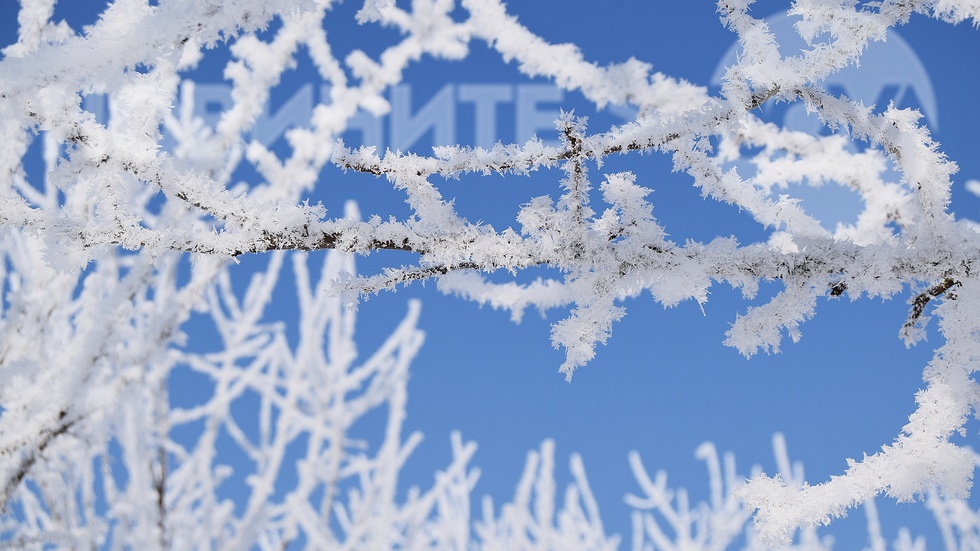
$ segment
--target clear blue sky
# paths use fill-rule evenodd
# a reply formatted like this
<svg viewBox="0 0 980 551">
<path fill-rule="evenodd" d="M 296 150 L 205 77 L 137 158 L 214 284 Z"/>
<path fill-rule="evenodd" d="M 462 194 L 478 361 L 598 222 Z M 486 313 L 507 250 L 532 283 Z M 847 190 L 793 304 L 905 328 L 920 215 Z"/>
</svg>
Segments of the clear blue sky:
<svg viewBox="0 0 980 551">
<path fill-rule="evenodd" d="M 422 298 L 426 343 L 412 370 L 407 428 L 422 430 L 427 438 L 408 463 L 404 484 L 430 485 L 432 472 L 448 463 L 451 430 L 480 443 L 474 462 L 483 472 L 474 497 L 491 494 L 498 505 L 512 495 L 527 453 L 547 437 L 556 439 L 559 488 L 568 483 L 567 454 L 581 453 L 608 530 L 630 538 L 629 516 L 622 495 L 637 490 L 625 458 L 630 450 L 639 450 L 649 471 L 667 469 L 672 485 L 686 486 L 696 500 L 708 496 L 705 469 L 692 455 L 701 441 L 713 441 L 720 451 L 735 451 L 741 474 L 757 463 L 773 474 L 771 434 L 784 432 L 792 458 L 803 461 L 811 484 L 845 470 L 844 458 L 873 453 L 894 438 L 913 409 L 913 398 L 938 335 L 908 351 L 897 336 L 909 308 L 903 297 L 896 300 L 822 300 L 798 344 L 786 343 L 781 354 L 746 359 L 720 343 L 735 316 L 780 288 L 774 283 L 752 302 L 723 286 L 716 286 L 703 310 L 693 302 L 666 311 L 646 296 L 627 302 L 628 314 L 592 363 L 578 371 L 570 384 L 557 371 L 564 357 L 550 346 L 549 326 L 564 316 L 560 310 L 543 318 L 532 310 L 518 326 L 504 313 L 438 294 L 434 285 L 413 287 L 372 298 L 360 308 L 360 350 L 367 352 L 398 322 L 410 297 Z M 604 64 L 637 57 L 667 74 L 707 86 L 735 36 L 720 25 L 711 2 L 524 0 L 508 4 L 524 24 L 550 42 L 577 42 L 587 58 Z M 951 207 L 961 216 L 980 219 L 980 201 L 966 192 L 963 183 L 980 175 L 975 123 L 980 120 L 976 91 L 980 82 L 980 32 L 915 17 L 898 31 L 922 62 L 936 98 L 937 137 L 950 157 L 960 164 Z M 670 174 L 670 160 L 658 154 L 613 159 L 601 170 L 591 167 L 595 183 L 603 173 L 630 168 L 653 193 L 654 211 L 674 240 L 707 240 L 717 235 L 736 235 L 745 241 L 762 239 L 762 229 L 741 212 L 700 197 L 685 174 Z M 406 73 L 416 111 L 448 84 L 458 99 L 466 84 L 510 96 L 499 104 L 496 130 L 500 139 L 514 139 L 518 96 L 547 93 L 481 45 L 464 62 L 424 61 Z M 445 195 L 456 196 L 459 212 L 502 229 L 511 224 L 520 204 L 539 194 L 558 194 L 559 171 L 524 177 L 490 177 L 438 182 Z M 364 214 L 401 215 L 407 210 L 385 181 L 330 169 L 314 196 L 335 213 L 349 197 L 359 200 Z M 902 523 L 927 536 L 932 550 L 942 545 L 927 511 L 919 505 L 881 508 L 884 536 L 890 541 Z M 335 10 L 340 22 L 326 25 L 341 52 L 392 32 L 351 27 L 357 2 L 349 0 Z M 275 93 L 272 109 L 277 109 L 309 84 L 317 95 L 321 83 L 305 57 Z M 562 102 L 540 102 L 538 110 L 563 108 L 589 115 L 593 131 L 621 121 L 614 112 L 596 113 L 569 92 Z M 864 546 L 863 512 L 855 511 L 851 520 L 824 531 L 836 535 L 839 550 Z M 474 141 L 475 104 L 456 100 L 454 137 L 465 144 Z M 220 63 L 226 54 L 214 52 L 191 78 L 200 83 L 221 83 Z M 102 3 L 63 1 L 57 15 L 82 23 L 87 10 Z M 9 43 L 14 10 L 11 0 L 1 0 L 0 36 Z M 364 272 L 400 259 L 392 253 L 359 260 Z M 828 213 L 847 197 L 831 192 L 831 202 L 808 199 L 814 208 Z M 758 2 L 754 12 L 768 16 L 786 5 L 781 2 Z M 411 149 L 427 154 L 434 137 L 425 134 Z M 881 81 L 879 92 L 894 95 L 902 83 Z M 391 142 L 390 121 L 382 122 L 385 141 Z"/>
</svg>

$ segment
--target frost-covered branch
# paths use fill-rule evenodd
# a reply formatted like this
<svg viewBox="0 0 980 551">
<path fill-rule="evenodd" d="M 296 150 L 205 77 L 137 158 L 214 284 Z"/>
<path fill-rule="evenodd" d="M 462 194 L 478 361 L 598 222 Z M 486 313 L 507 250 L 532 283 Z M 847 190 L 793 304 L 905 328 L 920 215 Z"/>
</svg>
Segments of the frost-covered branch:
<svg viewBox="0 0 980 551">
<path fill-rule="evenodd" d="M 550 44 L 511 16 L 499 0 L 366 0 L 355 18 L 359 24 L 390 26 L 398 36 L 371 55 L 357 48 L 341 60 L 325 22 L 334 17 L 331 0 L 213 2 L 117 0 L 84 30 L 54 20 L 51 0 L 24 0 L 19 8 L 17 41 L 0 58 L 0 213 L 3 297 L 0 326 L 0 508 L 17 499 L 28 526 L 57 526 L 61 538 L 98 537 L 111 527 L 73 525 L 63 519 L 96 518 L 90 487 L 99 476 L 105 495 L 141 506 L 112 512 L 143 546 L 180 546 L 180 537 L 203 537 L 203 528 L 176 514 L 178 502 L 197 509 L 235 545 L 279 546 L 297 535 L 372 544 L 417 536 L 436 503 L 462 499 L 473 479 L 464 467 L 473 448 L 456 440 L 454 462 L 429 494 L 412 494 L 405 509 L 390 501 L 395 472 L 416 440 L 400 441 L 395 413 L 378 456 L 353 456 L 342 438 L 350 417 L 385 401 L 396 413 L 405 400 L 398 375 L 418 344 L 409 320 L 375 361 L 354 369 L 348 332 L 330 334 L 337 357 L 322 357 L 323 332 L 350 323 L 340 298 L 433 279 L 442 291 L 521 314 L 528 308 L 568 311 L 553 327 L 552 342 L 567 353 L 560 370 L 568 379 L 595 356 L 632 299 L 646 292 L 666 307 L 691 299 L 704 304 L 713 285 L 727 284 L 753 299 L 764 282 L 779 280 L 784 290 L 737 316 L 725 342 L 747 355 L 778 350 L 786 336 L 796 341 L 824 298 L 909 296 L 913 308 L 899 333 L 909 345 L 921 340 L 931 311 L 945 339 L 926 371 L 915 414 L 896 440 L 824 484 L 809 485 L 758 476 L 737 494 L 757 510 L 758 534 L 785 543 L 796 528 L 820 524 L 881 493 L 907 500 L 930 491 L 955 498 L 969 492 L 973 456 L 950 440 L 976 412 L 980 240 L 973 227 L 949 214 L 951 178 L 956 169 L 912 110 L 863 104 L 825 89 L 824 78 L 859 63 L 866 48 L 914 16 L 978 24 L 977 2 L 962 0 L 851 2 L 796 0 L 789 11 L 806 46 L 794 55 L 781 54 L 777 38 L 746 0 L 719 0 L 720 21 L 737 35 L 741 53 L 716 93 L 655 71 L 637 58 L 601 66 L 573 44 Z M 565 112 L 556 123 L 561 141 L 436 148 L 432 153 L 349 149 L 338 139 L 361 111 L 381 115 L 392 108 L 384 94 L 422 57 L 461 60 L 481 42 L 530 77 L 544 78 L 600 107 L 616 103 L 635 108 L 635 119 L 607 129 L 590 129 L 585 118 Z M 611 156 L 639 159 L 645 154 L 665 155 L 705 197 L 734 206 L 770 232 L 763 241 L 742 243 L 724 234 L 705 243 L 672 232 L 655 215 L 650 182 L 637 171 L 601 172 Z M 302 298 L 300 347 L 289 348 L 279 328 L 264 325 L 262 314 L 285 251 L 407 252 L 378 273 L 357 277 L 333 259 L 314 286 L 300 261 L 293 263 Z M 287 132 L 285 154 L 244 139 L 284 75 L 304 51 L 329 89 L 306 127 Z M 553 194 L 528 199 L 507 229 L 472 221 L 458 212 L 447 178 L 530 175 L 553 184 Z M 330 165 L 384 179 L 409 208 L 408 214 L 383 213 L 365 220 L 306 201 Z M 231 103 L 213 129 L 194 117 L 192 85 L 180 80 L 219 44 L 228 44 Z M 856 222 L 828 229 L 787 192 L 789 184 L 832 182 L 854 189 L 864 202 Z M 212 470 L 218 433 L 229 437 L 256 468 L 241 515 L 213 492 L 226 472 Z M 193 409 L 171 411 L 165 383 L 178 365 L 186 365 L 215 385 L 214 399 Z M 289 443 L 301 437 L 327 471 L 302 473 L 299 495 L 279 502 L 276 483 Z M 818 116 L 826 132 L 810 134 L 762 122 L 753 111 L 776 102 L 794 103 Z M 24 482 L 48 476 L 41 466 L 79 458 L 75 488 L 86 498 L 59 501 Z M 225 349 L 210 356 L 187 353 L 181 328 L 202 308 L 212 313 Z M 271 253 L 270 268 L 240 300 L 230 289 L 225 263 L 245 253 Z M 229 407 L 250 392 L 258 396 L 260 435 L 248 435 Z M 204 446 L 180 444 L 168 437 L 173 427 L 202 422 Z M 572 512 L 595 541 L 606 541 L 584 494 L 585 511 Z M 104 461 L 117 446 L 133 478 L 123 485 Z M 83 108 L 83 96 L 105 95 L 112 115 L 104 121 Z M 369 480 L 341 506 L 338 481 L 357 476 Z M 44 177 L 29 176 L 25 164 L 38 142 Z M 263 180 L 239 186 L 232 178 L 243 165 Z M 527 283 L 520 275 L 543 266 L 551 277 Z M 652 506 L 679 519 L 691 511 L 668 509 L 666 497 Z M 317 515 L 331 515 L 340 531 L 315 526 Z M 362 388 L 360 398 L 347 403 L 342 388 Z M 322 491 L 320 509 L 299 507 Z M 364 519 L 383 512 L 384 530 Z M 300 518 L 282 513 L 286 506 L 302 508 Z M 535 523 L 550 523 L 546 503 Z M 177 142 L 165 149 L 161 127 Z"/>
</svg>

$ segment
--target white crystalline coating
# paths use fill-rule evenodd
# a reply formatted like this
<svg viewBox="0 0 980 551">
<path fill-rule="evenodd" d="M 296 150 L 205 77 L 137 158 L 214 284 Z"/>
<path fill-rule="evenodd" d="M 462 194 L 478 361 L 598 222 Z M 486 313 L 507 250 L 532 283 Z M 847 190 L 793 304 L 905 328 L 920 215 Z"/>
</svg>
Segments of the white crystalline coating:
<svg viewBox="0 0 980 551">
<path fill-rule="evenodd" d="M 786 335 L 797 341 L 825 296 L 890 297 L 911 290 L 911 313 L 899 335 L 909 344 L 923 338 L 925 321 L 934 316 L 945 340 L 926 369 L 916 411 L 897 439 L 824 484 L 810 485 L 794 472 L 771 478 L 758 474 L 740 488 L 726 469 L 724 493 L 714 450 L 701 448 L 712 474 L 711 515 L 649 478 L 634 458 L 633 469 L 646 495 L 635 506 L 659 510 L 673 527 L 675 542 L 638 512 L 634 544 L 692 549 L 692 527 L 708 523 L 722 542 L 756 509 L 754 545 L 786 545 L 800 527 L 799 548 L 822 548 L 811 529 L 882 493 L 903 501 L 925 495 L 953 544 L 972 545 L 979 525 L 960 514 L 975 469 L 975 455 L 952 440 L 980 407 L 974 374 L 980 353 L 980 240 L 973 224 L 955 220 L 947 209 L 955 167 L 913 110 L 867 105 L 830 94 L 820 83 L 839 71 L 858 66 L 867 47 L 916 14 L 955 23 L 980 17 L 976 0 L 854 1 L 796 0 L 789 11 L 806 48 L 786 57 L 768 23 L 752 16 L 749 0 L 719 0 L 720 20 L 739 36 L 741 55 L 723 74 L 719 94 L 660 73 L 636 58 L 601 66 L 575 44 L 550 44 L 520 23 L 499 0 L 366 0 L 355 19 L 398 30 L 396 42 L 336 56 L 324 26 L 334 4 L 329 0 L 160 1 L 117 0 L 84 30 L 52 21 L 54 1 L 23 0 L 18 11 L 18 36 L 0 58 L 0 284 L 0 509 L 16 504 L 18 515 L 0 516 L 0 537 L 18 544 L 190 548 L 202 542 L 221 548 L 282 548 L 301 534 L 315 548 L 470 547 L 468 496 L 477 475 L 466 466 L 474 446 L 454 437 L 452 462 L 430 489 L 395 503 L 396 475 L 419 438 L 400 438 L 408 363 L 421 343 L 416 304 L 376 355 L 357 363 L 350 297 L 434 278 L 442 291 L 509 311 L 517 321 L 527 308 L 569 310 L 553 327 L 552 342 L 567 353 L 560 370 L 569 380 L 613 334 L 630 301 L 646 291 L 665 307 L 690 299 L 705 303 L 712 285 L 727 283 L 753 298 L 762 281 L 781 280 L 783 292 L 737 317 L 725 341 L 746 355 L 778 351 Z M 392 108 L 384 95 L 424 56 L 461 60 L 481 41 L 528 76 L 549 80 L 597 105 L 627 105 L 636 119 L 601 133 L 567 112 L 556 121 L 560 144 L 535 139 L 483 148 L 447 146 L 428 155 L 346 147 L 337 139 L 362 110 L 381 114 Z M 616 537 L 606 537 L 579 459 L 572 462 L 573 482 L 561 512 L 554 503 L 553 450 L 547 442 L 530 460 L 514 501 L 473 529 L 481 548 L 614 548 Z M 706 243 L 671 235 L 654 214 L 655 201 L 640 171 L 600 174 L 597 194 L 590 173 L 612 154 L 636 157 L 664 152 L 706 197 L 737 207 L 770 231 L 766 239 L 745 244 L 723 234 Z M 288 156 L 245 138 L 299 53 L 306 52 L 330 88 L 305 127 L 287 132 Z M 395 251 L 413 253 L 412 262 L 359 278 L 340 252 L 329 254 L 315 285 L 302 256 L 292 262 L 301 304 L 298 345 L 290 346 L 280 325 L 262 323 L 286 250 Z M 491 187 L 502 177 L 550 177 L 555 168 L 554 191 L 519 206 L 512 226 L 502 230 L 463 218 L 437 179 L 482 174 Z M 384 177 L 412 211 L 407 217 L 377 216 L 365 221 L 302 201 L 329 164 Z M 228 44 L 231 102 L 213 129 L 194 117 L 192 86 L 179 78 L 217 44 Z M 827 228 L 791 194 L 791 185 L 844 185 L 859 195 L 864 208 L 853 223 Z M 219 431 L 253 463 L 242 508 L 217 497 L 216 489 L 232 472 L 214 460 Z M 839 133 L 826 137 L 761 122 L 752 112 L 767 102 L 791 102 Z M 179 365 L 203 376 L 215 390 L 201 406 L 171 409 L 165 382 Z M 384 403 L 390 415 L 378 453 L 356 452 L 345 432 L 357 418 Z M 181 329 L 194 313 L 209 313 L 222 343 L 213 354 L 190 354 Z M 240 297 L 232 288 L 226 264 L 237 255 L 266 252 L 271 261 Z M 307 444 L 297 487 L 284 494 L 276 483 L 286 448 L 299 437 Z M 245 394 L 259 396 L 259 436 L 247 434 L 230 405 Z M 44 178 L 29 182 L 24 162 L 33 139 L 43 145 Z M 186 446 L 169 437 L 170 428 L 194 422 L 204 425 L 198 445 Z M 109 97 L 107 122 L 82 109 L 83 95 Z M 250 185 L 231 180 L 242 164 L 264 180 Z M 552 277 L 524 283 L 519 273 L 544 266 Z M 96 483 L 109 506 L 103 515 L 94 507 Z M 108 462 L 118 457 L 128 478 L 124 484 Z M 903 550 L 919 546 L 907 533 L 895 544 Z M 846 146 L 842 132 L 863 143 L 860 151 Z M 880 529 L 871 521 L 872 544 L 881 548 Z M 178 143 L 164 149 L 161 125 Z M 739 173 L 737 162 L 752 164 L 752 175 Z"/>
</svg>

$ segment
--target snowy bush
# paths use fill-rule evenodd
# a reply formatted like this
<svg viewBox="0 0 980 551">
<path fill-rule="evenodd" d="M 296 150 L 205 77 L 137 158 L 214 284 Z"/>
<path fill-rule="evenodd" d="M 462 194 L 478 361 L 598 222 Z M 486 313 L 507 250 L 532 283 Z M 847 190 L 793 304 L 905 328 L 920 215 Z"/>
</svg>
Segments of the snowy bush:
<svg viewBox="0 0 980 551">
<path fill-rule="evenodd" d="M 741 52 L 718 93 L 660 73 L 637 58 L 602 66 L 571 44 L 550 44 L 515 19 L 498 0 L 365 0 L 356 23 L 394 28 L 400 37 L 375 55 L 358 49 L 339 59 L 324 25 L 334 5 L 330 0 L 115 1 L 85 30 L 52 20 L 55 0 L 21 0 L 17 43 L 4 48 L 0 70 L 0 202 L 3 298 L 0 337 L 0 537 L 6 546 L 29 548 L 279 548 L 614 549 L 619 539 L 605 533 L 580 460 L 572 457 L 573 483 L 557 509 L 552 443 L 531 454 L 513 502 L 471 521 L 470 496 L 478 473 L 468 464 L 476 445 L 452 436 L 452 460 L 428 489 L 397 495 L 398 473 L 419 437 L 402 438 L 408 366 L 422 342 L 416 302 L 375 353 L 358 360 L 353 339 L 357 297 L 429 279 L 447 294 L 509 310 L 517 320 L 527 308 L 568 312 L 552 329 L 552 343 L 566 353 L 560 369 L 567 379 L 593 359 L 632 299 L 645 293 L 667 307 L 689 299 L 704 304 L 713 285 L 728 285 L 753 299 L 764 282 L 779 281 L 782 291 L 738 316 L 725 341 L 745 355 L 778 350 L 786 337 L 796 340 L 824 297 L 909 298 L 912 307 L 900 336 L 909 344 L 921 341 L 931 317 L 945 340 L 926 367 L 915 413 L 895 440 L 824 484 L 808 485 L 776 440 L 781 475 L 755 474 L 746 484 L 708 444 L 699 450 L 711 473 L 711 502 L 691 507 L 685 493 L 668 491 L 664 475 L 650 479 L 637 456 L 630 460 L 642 494 L 627 499 L 634 508 L 634 549 L 828 548 L 813 529 L 865 503 L 873 548 L 884 549 L 872 499 L 882 494 L 903 501 L 923 498 L 938 519 L 948 549 L 978 547 L 977 514 L 966 505 L 977 457 L 958 440 L 980 404 L 974 373 L 980 359 L 980 242 L 975 227 L 948 212 L 953 164 L 913 110 L 863 104 L 827 91 L 823 79 L 860 61 L 865 48 L 914 16 L 978 25 L 980 6 L 972 0 L 854 1 L 796 0 L 789 11 L 807 48 L 785 56 L 764 20 L 753 16 L 749 0 L 718 0 L 720 22 L 739 36 Z M 626 104 L 637 114 L 626 124 L 598 130 L 571 112 L 554 121 L 561 141 L 438 147 L 429 155 L 346 145 L 337 139 L 360 113 L 384 114 L 392 107 L 386 95 L 423 56 L 462 60 L 481 42 L 529 76 L 545 78 L 601 107 Z M 766 240 L 744 243 L 723 235 L 707 242 L 672 239 L 655 215 L 649 187 L 631 171 L 592 176 L 610 156 L 637 158 L 646 153 L 667 155 L 705 197 L 741 208 L 769 231 Z M 554 193 L 521 204 L 513 226 L 502 229 L 461 216 L 439 181 L 480 174 L 487 183 L 547 170 L 561 171 Z M 289 130 L 287 156 L 245 137 L 302 48 L 329 87 L 329 99 L 314 108 L 307 127 Z M 336 214 L 306 200 L 328 165 L 385 179 L 411 213 L 362 219 L 354 207 Z M 188 73 L 218 45 L 228 45 L 232 103 L 213 128 L 194 116 Z M 783 190 L 788 183 L 845 185 L 860 194 L 864 208 L 856 222 L 829 231 Z M 753 112 L 770 101 L 802 105 L 834 133 L 810 134 L 763 122 Z M 290 264 L 299 304 L 295 343 L 267 315 L 284 264 Z M 229 267 L 246 253 L 263 253 L 269 261 L 242 293 L 233 286 Z M 197 379 L 206 396 L 185 408 L 167 385 L 178 372 Z M 375 274 L 355 275 L 351 254 L 404 252 Z M 380 443 L 362 442 L 351 431 L 372 410 L 387 417 Z M 190 323 L 206 318 L 217 338 L 209 350 L 188 345 Z M 82 105 L 92 94 L 108 97 L 110 116 L 102 121 Z M 314 277 L 304 252 L 331 249 Z M 239 476 L 245 496 L 228 496 L 223 481 Z M 28 170 L 34 145 L 41 147 L 42 176 Z M 917 549 L 924 545 L 903 531 L 894 548 Z M 241 185 L 234 175 L 244 165 L 261 180 Z M 519 276 L 542 267 L 553 277 L 528 282 Z"/>
</svg>

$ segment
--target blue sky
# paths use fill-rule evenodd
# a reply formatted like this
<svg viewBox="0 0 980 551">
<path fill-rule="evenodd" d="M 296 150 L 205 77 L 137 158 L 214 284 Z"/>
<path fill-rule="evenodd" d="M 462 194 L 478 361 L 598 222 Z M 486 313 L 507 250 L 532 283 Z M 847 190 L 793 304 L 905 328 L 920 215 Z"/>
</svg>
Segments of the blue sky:
<svg viewBox="0 0 980 551">
<path fill-rule="evenodd" d="M 530 311 L 519 326 L 507 314 L 439 294 L 433 285 L 418 285 L 372 298 L 361 306 L 359 320 L 360 349 L 368 353 L 400 319 L 410 298 L 422 298 L 426 343 L 412 370 L 407 430 L 422 430 L 427 438 L 408 463 L 404 483 L 429 486 L 433 471 L 449 463 L 451 430 L 480 443 L 474 462 L 483 472 L 474 496 L 493 495 L 497 504 L 511 497 L 528 452 L 547 438 L 556 439 L 559 488 L 568 482 L 568 453 L 581 453 L 608 530 L 629 537 L 629 516 L 622 495 L 637 490 L 626 460 L 629 450 L 639 450 L 649 471 L 667 469 L 672 485 L 686 486 L 695 499 L 707 497 L 707 477 L 693 450 L 703 441 L 713 441 L 720 451 L 735 451 L 741 474 L 757 463 L 773 474 L 771 436 L 778 431 L 785 433 L 792 459 L 803 461 L 811 484 L 843 471 L 846 457 L 858 458 L 891 441 L 908 419 L 923 369 L 940 337 L 932 331 L 929 341 L 907 350 L 897 336 L 909 309 L 904 296 L 890 301 L 837 299 L 820 301 L 816 317 L 804 325 L 800 344 L 785 343 L 781 354 L 746 359 L 720 343 L 735 315 L 780 289 L 778 284 L 765 285 L 760 297 L 750 302 L 725 286 L 714 286 L 708 304 L 684 303 L 668 311 L 645 296 L 626 302 L 628 313 L 592 363 L 578 371 L 570 384 L 557 371 L 564 355 L 550 346 L 549 325 L 563 318 L 562 310 L 543 317 Z M 551 42 L 576 42 L 587 58 L 602 63 L 625 61 L 631 56 L 652 63 L 657 70 L 706 87 L 736 37 L 720 25 L 712 2 L 521 0 L 507 6 L 530 29 Z M 974 125 L 980 118 L 980 104 L 974 99 L 980 82 L 980 34 L 971 28 L 916 18 L 898 31 L 924 66 L 936 98 L 937 140 L 959 167 L 951 208 L 962 217 L 980 219 L 980 201 L 964 190 L 965 181 L 980 177 L 980 159 Z M 595 182 L 605 173 L 628 169 L 638 173 L 638 182 L 653 189 L 654 212 L 674 240 L 708 240 L 717 235 L 736 235 L 744 241 L 764 239 L 763 228 L 735 209 L 700 197 L 687 175 L 670 173 L 670 159 L 658 154 L 611 159 L 601 170 L 590 166 Z M 424 60 L 405 74 L 416 111 L 448 85 L 457 98 L 462 85 L 492 86 L 516 99 L 499 104 L 497 129 L 500 139 L 514 139 L 517 96 L 546 90 L 478 43 L 464 62 Z M 444 194 L 456 197 L 460 213 L 502 229 L 511 224 L 520 205 L 537 195 L 558 193 L 559 170 L 523 177 L 487 177 L 438 182 Z M 403 215 L 408 208 L 384 180 L 327 169 L 313 197 L 336 213 L 347 199 L 357 199 L 364 214 Z M 358 47 L 397 37 L 392 31 L 352 26 L 356 2 L 349 0 L 334 10 L 339 22 L 326 24 L 337 51 Z M 928 512 L 916 505 L 881 508 L 884 536 L 891 541 L 901 523 L 927 536 L 931 549 L 941 544 Z M 308 59 L 302 58 L 273 96 L 273 112 L 310 84 L 317 96 L 321 84 Z M 565 93 L 562 102 L 539 102 L 539 110 L 573 109 L 590 117 L 590 129 L 598 131 L 623 120 L 614 113 L 590 110 L 575 93 Z M 863 513 L 856 510 L 849 520 L 824 531 L 836 535 L 839 549 L 859 548 L 865 543 Z M 474 140 L 474 104 L 457 101 L 454 137 L 464 143 Z M 220 83 L 224 52 L 216 51 L 189 78 L 201 83 Z M 77 25 L 103 2 L 64 2 L 56 14 Z M 11 0 L 1 0 L 0 37 L 9 44 L 15 7 Z M 366 273 L 386 263 L 401 263 L 395 252 L 358 260 Z M 829 200 L 808 199 L 815 209 L 830 212 L 847 198 L 828 189 Z M 754 13 L 768 15 L 786 8 L 784 2 L 766 1 L 755 4 Z M 433 138 L 426 135 L 410 148 L 426 154 Z M 289 320 L 288 299 L 277 315 Z M 382 122 L 386 141 L 391 139 L 389 122 Z M 243 277 L 252 262 L 245 258 L 240 269 Z"/>
</svg>

